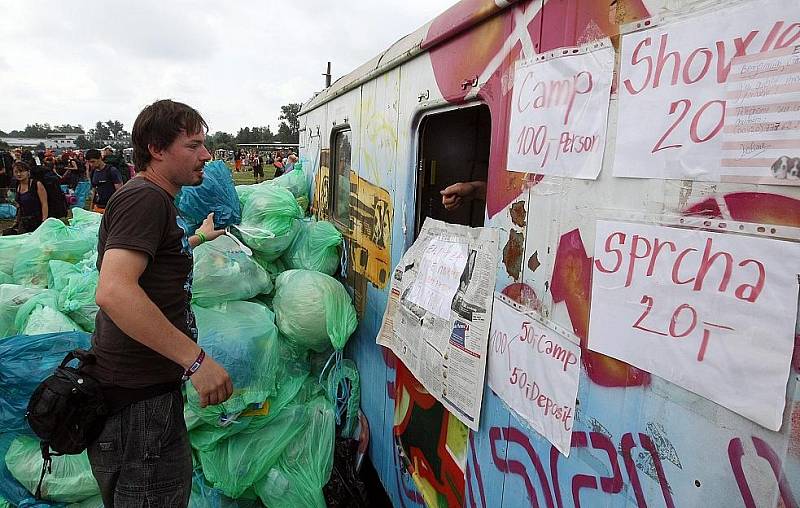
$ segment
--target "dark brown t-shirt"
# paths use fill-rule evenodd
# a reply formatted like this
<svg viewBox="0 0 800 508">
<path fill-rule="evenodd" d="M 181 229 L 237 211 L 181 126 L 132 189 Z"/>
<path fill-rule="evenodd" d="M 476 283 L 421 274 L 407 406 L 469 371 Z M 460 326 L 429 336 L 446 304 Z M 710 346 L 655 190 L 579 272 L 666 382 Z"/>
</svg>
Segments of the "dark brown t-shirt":
<svg viewBox="0 0 800 508">
<path fill-rule="evenodd" d="M 108 203 L 99 231 L 97 268 L 101 268 L 105 251 L 116 248 L 145 252 L 150 259 L 139 280 L 140 286 L 171 323 L 193 340 L 198 341 L 194 316 L 190 308 L 193 259 L 190 246 L 172 197 L 164 190 L 141 176 L 131 180 L 112 196 Z M 97 363 L 87 368 L 89 374 L 105 385 L 134 388 L 179 381 L 183 371 L 182 367 L 123 333 L 101 309 L 96 316 L 96 330 L 92 338 L 92 351 L 97 355 Z M 150 316 L 140 316 L 146 320 Z"/>
</svg>

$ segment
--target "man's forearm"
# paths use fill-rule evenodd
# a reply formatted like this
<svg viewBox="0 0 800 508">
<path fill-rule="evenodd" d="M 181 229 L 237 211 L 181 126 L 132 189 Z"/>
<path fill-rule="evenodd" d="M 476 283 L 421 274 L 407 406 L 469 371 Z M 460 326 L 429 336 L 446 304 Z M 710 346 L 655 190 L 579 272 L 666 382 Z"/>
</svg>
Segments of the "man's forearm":
<svg viewBox="0 0 800 508">
<path fill-rule="evenodd" d="M 139 285 L 113 284 L 104 288 L 102 295 L 98 290 L 97 303 L 122 332 L 165 357 L 185 368 L 192 364 L 198 356 L 200 349 L 191 339 L 175 327 L 145 293 Z"/>
<path fill-rule="evenodd" d="M 486 200 L 486 181 L 473 181 L 468 183 L 472 186 L 472 191 L 471 196 L 473 199 L 477 199 L 482 201 Z"/>
</svg>

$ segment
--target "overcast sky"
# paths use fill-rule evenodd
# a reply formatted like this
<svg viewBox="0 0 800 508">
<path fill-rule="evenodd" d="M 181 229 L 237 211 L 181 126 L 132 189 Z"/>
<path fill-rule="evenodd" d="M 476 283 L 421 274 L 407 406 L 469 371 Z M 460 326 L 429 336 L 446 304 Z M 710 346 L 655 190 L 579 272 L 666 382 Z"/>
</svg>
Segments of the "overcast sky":
<svg viewBox="0 0 800 508">
<path fill-rule="evenodd" d="M 334 80 L 352 70 L 448 8 L 456 0 L 267 0 L 257 1 L 159 0 L 81 0 L 75 1 L 3 0 L 0 9 L 0 130 L 7 132 L 33 123 L 80 124 L 88 130 L 96 121 L 119 120 L 129 132 L 140 109 L 157 99 L 170 98 L 195 106 L 205 117 L 212 133 L 221 130 L 235 134 L 240 127 L 270 125 L 275 133 L 281 104 L 304 102 L 323 87 L 326 61 L 331 61 Z"/>
</svg>

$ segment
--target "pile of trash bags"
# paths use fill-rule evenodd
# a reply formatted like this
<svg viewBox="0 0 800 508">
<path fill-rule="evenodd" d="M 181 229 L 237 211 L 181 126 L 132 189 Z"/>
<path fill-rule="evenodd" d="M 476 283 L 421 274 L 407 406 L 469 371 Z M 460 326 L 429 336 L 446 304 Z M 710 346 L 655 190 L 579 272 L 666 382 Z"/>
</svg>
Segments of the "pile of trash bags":
<svg viewBox="0 0 800 508">
<path fill-rule="evenodd" d="M 222 404 L 200 408 L 198 395 L 191 383 L 185 383 L 185 417 L 194 457 L 195 469 L 190 507 L 326 507 L 323 490 L 332 472 L 336 436 L 353 437 L 358 430 L 359 374 L 352 361 L 342 359 L 342 349 L 358 323 L 348 290 L 336 279 L 340 266 L 342 235 L 332 224 L 305 216 L 310 184 L 301 168 L 273 180 L 255 185 L 233 187 L 228 168 L 206 165 L 204 186 L 183 190 L 175 200 L 186 228 L 195 228 L 213 211 L 217 228 L 226 228 L 226 234 L 193 249 L 192 307 L 196 317 L 200 346 L 230 373 L 235 390 L 231 398 Z M 99 274 L 96 267 L 98 230 L 102 216 L 76 207 L 69 225 L 51 218 L 30 234 L 0 238 L 0 377 L 0 506 L 66 506 L 88 508 L 103 506 L 86 454 L 53 458 L 52 473 L 45 476 L 41 501 L 33 498 L 42 463 L 39 445 L 23 417 L 30 394 L 72 348 L 88 348 L 98 308 L 94 300 Z"/>
</svg>

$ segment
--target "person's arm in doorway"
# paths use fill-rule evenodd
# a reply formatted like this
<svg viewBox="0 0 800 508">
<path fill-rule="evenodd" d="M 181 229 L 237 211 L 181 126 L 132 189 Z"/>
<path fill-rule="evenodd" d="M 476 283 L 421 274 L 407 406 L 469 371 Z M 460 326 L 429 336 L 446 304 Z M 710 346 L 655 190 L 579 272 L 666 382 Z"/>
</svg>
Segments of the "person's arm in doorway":
<svg viewBox="0 0 800 508">
<path fill-rule="evenodd" d="M 486 197 L 486 181 L 472 181 L 470 182 L 459 182 L 449 186 L 441 191 L 443 206 L 448 210 L 453 210 L 459 208 L 465 201 L 475 199 L 485 201 Z"/>
</svg>

